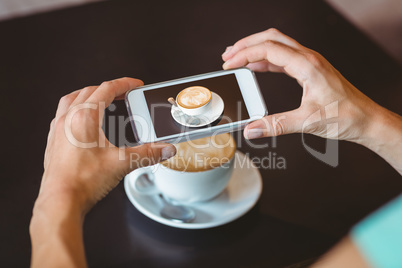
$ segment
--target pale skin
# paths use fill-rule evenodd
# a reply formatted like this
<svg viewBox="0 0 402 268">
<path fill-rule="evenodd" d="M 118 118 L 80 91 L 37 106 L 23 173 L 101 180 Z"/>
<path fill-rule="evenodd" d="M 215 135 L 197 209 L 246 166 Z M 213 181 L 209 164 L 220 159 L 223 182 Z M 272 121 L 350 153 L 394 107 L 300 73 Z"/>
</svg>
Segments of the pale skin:
<svg viewBox="0 0 402 268">
<path fill-rule="evenodd" d="M 366 96 L 351 84 L 324 58 L 316 52 L 303 46 L 294 40 L 275 29 L 270 29 L 241 39 L 226 50 L 222 57 L 225 62 L 223 68 L 228 69 L 241 67 L 245 66 L 257 72 L 282 72 L 296 79 L 303 89 L 302 100 L 299 108 L 283 113 L 270 115 L 247 126 L 244 131 L 244 136 L 249 139 L 304 132 L 325 138 L 346 140 L 360 144 L 372 150 L 383 158 L 402 175 L 402 117 L 380 106 Z M 327 268 L 349 267 L 354 268 L 369 267 L 350 238 L 346 237 L 312 267 Z M 303 125 L 318 109 L 325 119 L 309 125 L 303 129 Z M 327 130 L 327 123 L 337 122 L 339 127 L 338 131 L 329 125 Z"/>
<path fill-rule="evenodd" d="M 174 146 L 167 144 L 152 144 L 120 149 L 115 147 L 108 142 L 101 128 L 104 110 L 114 99 L 119 98 L 129 90 L 142 85 L 142 81 L 130 78 L 123 78 L 73 92 L 61 99 L 54 119 L 51 124 L 45 156 L 44 165 L 45 169 L 39 194 L 34 207 L 30 228 L 32 247 L 31 267 L 87 267 L 82 236 L 82 225 L 86 214 L 96 203 L 110 192 L 128 172 L 143 165 L 156 163 L 173 156 L 176 152 Z M 225 62 L 224 69 L 246 66 L 256 71 L 283 72 L 296 79 L 303 88 L 303 95 L 300 107 L 296 110 L 274 115 L 270 115 L 247 126 L 243 133 L 247 139 L 305 132 L 327 138 L 336 138 L 358 143 L 374 151 L 391 164 L 401 174 L 402 172 L 402 120 L 400 116 L 389 111 L 375 103 L 354 87 L 319 54 L 301 45 L 294 40 L 274 29 L 272 29 L 247 37 L 237 42 L 221 56 Z M 350 238 L 346 237 L 317 263 L 315 267 L 369 267 Z M 303 129 L 303 122 L 318 110 L 325 111 L 328 119 L 320 120 Z M 336 121 L 339 125 L 339 133 L 330 128 L 326 130 L 328 120 Z M 130 163 L 130 154 L 135 154 L 146 161 L 139 163 Z M 78 140 L 82 144 L 95 144 L 89 148 L 78 148 L 74 142 Z M 334 101 L 337 106 L 337 114 L 334 108 Z"/>
<path fill-rule="evenodd" d="M 148 144 L 130 148 L 119 149 L 108 142 L 101 128 L 104 110 L 115 98 L 121 98 L 127 91 L 143 84 L 140 80 L 129 78 L 124 78 L 106 82 L 98 86 L 87 87 L 74 92 L 64 97 L 60 100 L 56 114 L 50 128 L 44 162 L 44 172 L 39 194 L 34 207 L 30 228 L 32 244 L 32 267 L 86 267 L 86 262 L 82 237 L 82 226 L 85 215 L 94 205 L 114 188 L 127 173 L 143 164 L 152 164 L 171 157 L 176 153 L 175 146 L 168 144 Z M 73 144 L 76 140 L 86 144 L 93 142 L 98 143 L 92 148 L 80 148 Z M 130 162 L 130 154 L 135 154 L 145 161 Z M 75 140 L 68 139 L 67 133 L 70 129 L 70 122 L 72 132 Z"/>
</svg>

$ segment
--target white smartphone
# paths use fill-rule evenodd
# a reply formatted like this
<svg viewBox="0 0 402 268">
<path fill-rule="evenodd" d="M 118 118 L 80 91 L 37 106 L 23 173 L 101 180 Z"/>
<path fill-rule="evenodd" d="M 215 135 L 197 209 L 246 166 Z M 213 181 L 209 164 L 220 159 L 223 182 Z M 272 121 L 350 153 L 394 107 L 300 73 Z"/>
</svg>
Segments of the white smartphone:
<svg viewBox="0 0 402 268">
<path fill-rule="evenodd" d="M 196 139 L 213 135 L 241 130 L 250 122 L 266 116 L 268 112 L 262 96 L 254 73 L 247 68 L 238 68 L 238 69 L 219 71 L 143 86 L 127 92 L 125 99 L 135 137 L 139 143 L 160 142 L 178 143 L 183 141 Z"/>
</svg>

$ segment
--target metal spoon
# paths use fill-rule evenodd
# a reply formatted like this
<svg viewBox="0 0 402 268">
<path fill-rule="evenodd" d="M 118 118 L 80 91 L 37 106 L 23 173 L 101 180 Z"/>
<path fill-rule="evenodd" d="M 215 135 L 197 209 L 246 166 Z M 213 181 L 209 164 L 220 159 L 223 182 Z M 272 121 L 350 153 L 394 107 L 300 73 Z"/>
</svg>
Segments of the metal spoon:
<svg viewBox="0 0 402 268">
<path fill-rule="evenodd" d="M 190 125 L 195 126 L 199 125 L 201 123 L 200 119 L 196 117 L 190 116 L 182 112 L 181 112 L 184 116 L 185 122 Z M 178 106 L 176 102 L 173 97 L 169 97 L 171 98 L 168 98 L 168 102 L 170 103 L 177 108 L 178 108 Z"/>
<path fill-rule="evenodd" d="M 178 107 L 177 103 L 176 102 L 173 97 L 169 97 L 168 100 L 168 102 L 172 104 L 173 106 Z"/>
<path fill-rule="evenodd" d="M 190 208 L 186 206 L 173 204 L 169 201 L 160 193 L 158 195 L 163 202 L 163 206 L 160 211 L 161 216 L 172 221 L 183 223 L 188 223 L 192 222 L 195 218 L 195 212 Z M 152 192 L 152 191 L 155 186 L 153 182 L 146 173 L 142 173 L 136 181 L 136 186 L 137 190 L 144 193 L 148 193 Z"/>
<path fill-rule="evenodd" d="M 193 210 L 188 207 L 180 205 L 175 205 L 171 203 L 161 194 L 159 194 L 159 196 L 163 202 L 164 203 L 164 207 L 160 210 L 160 215 L 165 218 L 176 222 L 190 223 L 191 222 L 195 219 L 195 213 Z"/>
</svg>

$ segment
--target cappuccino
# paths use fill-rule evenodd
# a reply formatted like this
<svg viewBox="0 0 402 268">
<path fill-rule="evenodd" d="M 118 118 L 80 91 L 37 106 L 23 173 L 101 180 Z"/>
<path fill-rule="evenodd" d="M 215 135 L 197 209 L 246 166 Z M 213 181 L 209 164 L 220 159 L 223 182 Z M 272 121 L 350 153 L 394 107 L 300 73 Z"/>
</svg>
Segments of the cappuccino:
<svg viewBox="0 0 402 268">
<path fill-rule="evenodd" d="M 230 161 L 233 157 L 236 149 L 236 145 L 233 138 L 230 134 L 227 133 L 218 135 L 181 143 L 175 145 L 178 153 L 173 157 L 161 163 L 164 166 L 177 171 L 196 172 L 204 171 L 217 168 Z"/>
<path fill-rule="evenodd" d="M 211 100 L 212 94 L 210 90 L 204 87 L 200 86 L 194 86 L 183 89 L 177 96 L 176 101 L 178 104 L 180 106 L 187 109 L 193 109 L 201 107 L 207 104 Z"/>
</svg>

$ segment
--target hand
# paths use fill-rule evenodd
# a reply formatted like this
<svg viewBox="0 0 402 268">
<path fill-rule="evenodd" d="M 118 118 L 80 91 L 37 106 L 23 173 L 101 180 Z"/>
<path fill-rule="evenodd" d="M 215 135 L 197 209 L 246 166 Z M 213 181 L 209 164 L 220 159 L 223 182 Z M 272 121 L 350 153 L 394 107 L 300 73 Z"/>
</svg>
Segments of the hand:
<svg viewBox="0 0 402 268">
<path fill-rule="evenodd" d="M 282 72 L 296 79 L 303 88 L 303 93 L 300 107 L 292 111 L 271 115 L 251 123 L 244 129 L 244 136 L 249 139 L 287 134 L 299 132 L 312 134 L 326 138 L 347 140 L 359 143 L 369 148 L 378 154 L 391 164 L 402 175 L 402 118 L 380 106 L 363 94 L 352 85 L 326 60 L 318 53 L 307 48 L 275 29 L 269 30 L 249 36 L 235 43 L 232 47 L 228 47 L 222 57 L 225 62 L 222 68 L 227 69 L 245 66 L 255 71 L 262 72 Z M 346 238 L 313 267 L 369 267 L 368 263 L 364 260 L 356 246 L 350 238 Z"/>
<path fill-rule="evenodd" d="M 317 135 L 325 138 L 340 139 L 358 142 L 364 137 L 365 133 L 371 126 L 371 120 L 379 106 L 363 94 L 352 85 L 324 58 L 318 53 L 307 48 L 275 29 L 269 30 L 252 35 L 240 40 L 226 50 L 222 57 L 225 62 L 222 68 L 227 69 L 245 66 L 257 72 L 283 72 L 296 79 L 303 88 L 303 93 L 300 107 L 292 111 L 270 115 L 247 126 L 244 131 L 244 136 L 249 139 L 302 132 Z M 333 123 L 338 123 L 338 127 Z"/>
<path fill-rule="evenodd" d="M 313 268 L 340 268 L 338 267 L 347 268 L 368 268 L 372 267 L 368 261 L 362 254 L 359 249 L 350 236 L 343 239 L 328 252 L 321 257 L 316 263 L 311 266 Z"/>
<path fill-rule="evenodd" d="M 36 203 L 36 207 L 46 204 L 56 199 L 65 198 L 78 202 L 78 208 L 85 212 L 89 210 L 92 206 L 114 188 L 125 175 L 142 164 L 153 164 L 166 159 L 174 155 L 176 151 L 174 145 L 164 144 L 146 144 L 131 148 L 117 148 L 106 139 L 101 127 L 105 108 L 116 98 L 123 96 L 127 91 L 143 84 L 140 80 L 129 78 L 123 78 L 112 81 L 105 82 L 98 86 L 87 87 L 67 95 L 60 100 L 56 114 L 51 124 L 45 156 L 44 165 L 45 170 L 39 196 Z M 130 163 L 130 154 L 136 154 L 136 158 L 144 160 Z"/>
</svg>

